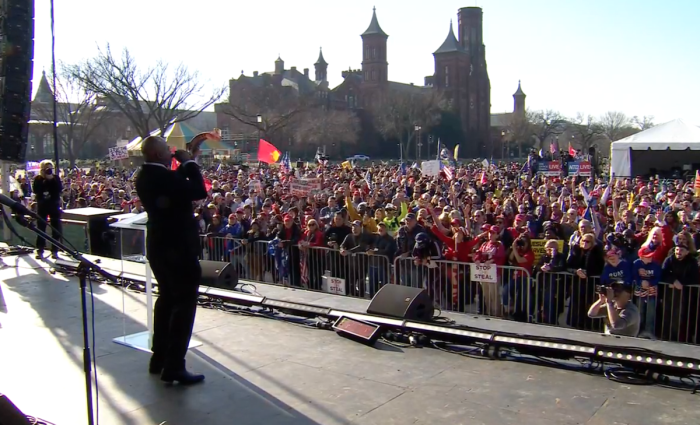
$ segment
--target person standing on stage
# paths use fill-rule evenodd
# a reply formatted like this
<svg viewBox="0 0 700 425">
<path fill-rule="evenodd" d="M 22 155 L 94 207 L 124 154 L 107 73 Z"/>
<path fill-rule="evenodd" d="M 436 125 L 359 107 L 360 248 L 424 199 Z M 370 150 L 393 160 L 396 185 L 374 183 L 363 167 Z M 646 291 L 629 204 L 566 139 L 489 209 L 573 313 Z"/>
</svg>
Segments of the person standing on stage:
<svg viewBox="0 0 700 425">
<path fill-rule="evenodd" d="M 193 201 L 206 198 L 207 192 L 199 166 L 194 162 L 197 152 L 178 151 L 172 155 L 164 138 L 151 136 L 143 140 L 142 151 L 145 161 L 135 183 L 139 199 L 148 215 L 146 248 L 148 261 L 158 283 L 159 295 L 154 307 L 154 331 L 149 373 L 161 375 L 161 380 L 171 383 L 175 380 L 181 384 L 193 384 L 204 381 L 204 375 L 191 373 L 186 370 L 185 359 L 191 336 L 196 312 L 199 284 L 202 273 L 198 258 L 200 246 L 197 223 L 194 217 Z M 175 170 L 170 169 L 173 156 L 181 165 Z"/>
<path fill-rule="evenodd" d="M 55 175 L 53 163 L 49 160 L 45 160 L 40 162 L 40 170 L 38 175 L 33 179 L 32 190 L 35 195 L 35 199 L 37 208 L 37 214 L 44 220 L 39 220 L 36 227 L 41 231 L 45 232 L 47 227 L 46 218 L 50 219 L 50 223 L 52 228 L 52 237 L 57 240 L 60 240 L 62 228 L 61 217 L 61 206 L 62 184 L 59 176 Z M 38 236 L 36 242 L 37 254 L 35 259 L 42 259 L 46 241 L 43 237 Z M 57 259 L 58 249 L 56 246 L 51 246 L 52 259 Z"/>
</svg>

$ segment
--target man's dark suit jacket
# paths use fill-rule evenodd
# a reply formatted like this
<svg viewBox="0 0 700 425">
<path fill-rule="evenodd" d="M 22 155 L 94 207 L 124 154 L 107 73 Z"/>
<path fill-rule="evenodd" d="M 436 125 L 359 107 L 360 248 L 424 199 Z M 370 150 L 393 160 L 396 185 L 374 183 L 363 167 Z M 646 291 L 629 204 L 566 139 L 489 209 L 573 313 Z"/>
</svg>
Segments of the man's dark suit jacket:
<svg viewBox="0 0 700 425">
<path fill-rule="evenodd" d="M 200 253 L 199 228 L 194 216 L 193 201 L 204 199 L 207 195 L 204 181 L 197 164 L 190 160 L 174 171 L 158 164 L 144 163 L 136 179 L 136 190 L 144 208 L 148 215 L 147 232 L 147 255 L 150 261 L 164 260 L 171 264 L 176 264 L 180 261 L 182 266 L 196 262 Z"/>
</svg>

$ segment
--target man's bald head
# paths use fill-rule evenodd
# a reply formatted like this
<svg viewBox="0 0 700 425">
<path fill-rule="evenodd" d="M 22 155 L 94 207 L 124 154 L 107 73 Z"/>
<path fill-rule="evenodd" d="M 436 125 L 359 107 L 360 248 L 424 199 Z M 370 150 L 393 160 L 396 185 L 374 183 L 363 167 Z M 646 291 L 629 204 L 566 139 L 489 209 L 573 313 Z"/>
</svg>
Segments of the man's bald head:
<svg viewBox="0 0 700 425">
<path fill-rule="evenodd" d="M 157 136 L 148 136 L 143 142 L 141 147 L 142 153 L 146 162 L 151 162 L 169 165 L 171 161 L 171 153 L 165 139 Z"/>
</svg>

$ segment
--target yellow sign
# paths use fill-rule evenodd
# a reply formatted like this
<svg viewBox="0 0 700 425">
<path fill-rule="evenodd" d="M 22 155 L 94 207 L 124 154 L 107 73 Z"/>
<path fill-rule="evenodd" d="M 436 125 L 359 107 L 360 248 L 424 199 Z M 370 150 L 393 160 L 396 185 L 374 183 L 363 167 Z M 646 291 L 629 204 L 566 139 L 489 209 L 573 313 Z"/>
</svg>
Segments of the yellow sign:
<svg viewBox="0 0 700 425">
<path fill-rule="evenodd" d="M 531 245 L 532 249 L 535 256 L 535 264 L 538 264 L 541 258 L 545 253 L 545 243 L 548 241 L 544 239 L 531 239 Z M 558 240 L 558 252 L 564 252 L 564 240 Z"/>
</svg>

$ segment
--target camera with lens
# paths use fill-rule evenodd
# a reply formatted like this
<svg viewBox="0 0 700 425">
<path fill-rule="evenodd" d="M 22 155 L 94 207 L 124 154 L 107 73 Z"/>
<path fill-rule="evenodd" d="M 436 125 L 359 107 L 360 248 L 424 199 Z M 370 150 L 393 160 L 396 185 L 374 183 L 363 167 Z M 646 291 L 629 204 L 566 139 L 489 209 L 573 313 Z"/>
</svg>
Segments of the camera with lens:
<svg viewBox="0 0 700 425">
<path fill-rule="evenodd" d="M 525 247 L 525 242 L 522 238 L 518 238 L 517 240 L 516 238 L 516 246 L 521 248 L 524 247 Z"/>
</svg>

